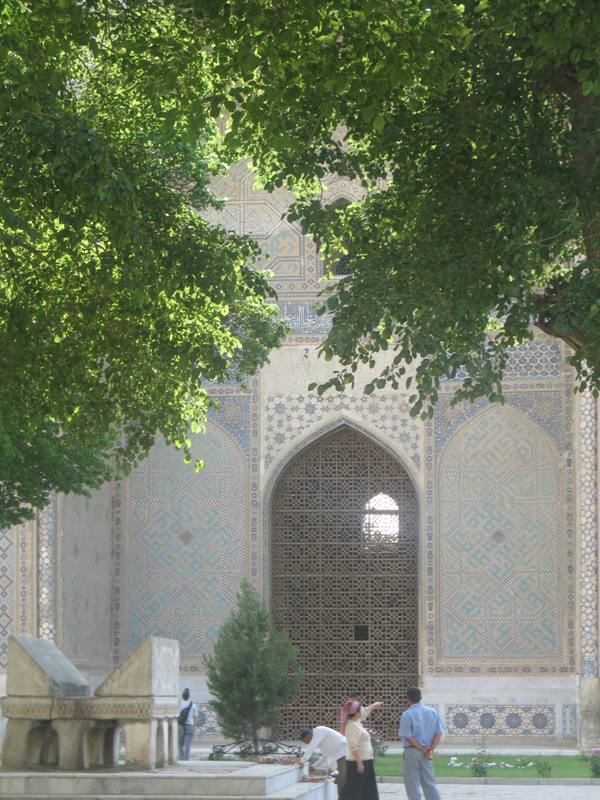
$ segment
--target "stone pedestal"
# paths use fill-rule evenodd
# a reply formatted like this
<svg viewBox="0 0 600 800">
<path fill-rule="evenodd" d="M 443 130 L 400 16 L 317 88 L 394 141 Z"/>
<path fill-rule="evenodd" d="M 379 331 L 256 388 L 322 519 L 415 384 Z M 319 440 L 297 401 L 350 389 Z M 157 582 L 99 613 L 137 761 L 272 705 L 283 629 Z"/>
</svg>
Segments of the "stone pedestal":
<svg viewBox="0 0 600 800">
<path fill-rule="evenodd" d="M 169 720 L 168 759 L 168 763 L 172 764 L 176 763 L 178 756 L 178 726 L 177 719 Z"/>
<path fill-rule="evenodd" d="M 86 745 L 87 739 L 86 733 L 90 722 L 70 719 L 68 720 L 53 720 L 52 726 L 58 735 L 58 752 L 59 756 L 58 763 L 59 768 L 73 770 L 80 768 L 89 768 L 89 758 Z"/>
<path fill-rule="evenodd" d="M 87 731 L 87 752 L 90 768 L 99 767 L 104 766 L 104 747 L 105 737 L 107 729 L 106 726 L 94 726 Z"/>
<path fill-rule="evenodd" d="M 89 685 L 52 642 L 10 637 L 8 657 L 8 696 L 2 699 L 2 712 L 9 721 L 4 746 L 4 765 L 12 769 L 56 765 L 61 769 L 74 770 L 96 767 L 116 767 L 118 763 L 121 728 L 125 734 L 126 765 L 139 769 L 152 769 L 176 762 L 177 720 L 179 709 L 179 645 L 177 641 L 150 636 L 96 690 L 91 698 Z"/>
<path fill-rule="evenodd" d="M 3 764 L 4 768 L 12 770 L 20 770 L 28 768 L 28 753 L 29 735 L 36 723 L 32 720 L 26 719 L 9 719 L 7 725 L 4 738 L 3 749 Z"/>
<path fill-rule="evenodd" d="M 157 723 L 155 719 L 150 721 L 123 721 L 122 726 L 125 735 L 126 743 L 126 765 L 131 768 L 140 769 L 154 769 L 156 766 L 156 735 Z"/>
</svg>

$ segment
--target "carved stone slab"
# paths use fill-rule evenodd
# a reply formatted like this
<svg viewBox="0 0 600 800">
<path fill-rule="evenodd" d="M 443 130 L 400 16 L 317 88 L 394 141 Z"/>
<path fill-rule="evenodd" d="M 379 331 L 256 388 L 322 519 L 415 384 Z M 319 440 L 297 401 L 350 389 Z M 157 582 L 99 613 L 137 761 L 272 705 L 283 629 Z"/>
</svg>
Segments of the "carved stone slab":
<svg viewBox="0 0 600 800">
<path fill-rule="evenodd" d="M 90 686 L 85 678 L 52 641 L 23 636 L 16 637 L 10 636 L 8 648 L 7 691 L 8 696 L 45 697 L 86 697 L 91 695 Z"/>
<path fill-rule="evenodd" d="M 95 695 L 99 697 L 150 697 L 177 698 L 179 694 L 179 641 L 158 637 L 149 637 L 134 651 L 126 659 L 96 690 Z"/>
</svg>

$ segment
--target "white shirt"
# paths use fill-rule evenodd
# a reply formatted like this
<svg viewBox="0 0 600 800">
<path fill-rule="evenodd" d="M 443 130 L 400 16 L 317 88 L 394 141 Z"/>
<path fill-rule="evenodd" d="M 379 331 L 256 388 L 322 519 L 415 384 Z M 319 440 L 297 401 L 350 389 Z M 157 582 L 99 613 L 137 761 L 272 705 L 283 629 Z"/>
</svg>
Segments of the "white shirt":
<svg viewBox="0 0 600 800">
<path fill-rule="evenodd" d="M 313 727 L 312 738 L 302 758 L 303 762 L 307 762 L 316 750 L 320 751 L 321 757 L 314 767 L 325 766 L 334 766 L 338 759 L 344 757 L 346 753 L 346 739 L 343 735 L 331 728 L 324 726 Z"/>
<path fill-rule="evenodd" d="M 198 716 L 198 712 L 196 704 L 192 702 L 191 707 L 186 720 L 186 725 L 195 725 L 196 720 Z M 190 700 L 181 700 L 180 705 L 180 711 L 186 709 L 190 703 Z"/>
</svg>

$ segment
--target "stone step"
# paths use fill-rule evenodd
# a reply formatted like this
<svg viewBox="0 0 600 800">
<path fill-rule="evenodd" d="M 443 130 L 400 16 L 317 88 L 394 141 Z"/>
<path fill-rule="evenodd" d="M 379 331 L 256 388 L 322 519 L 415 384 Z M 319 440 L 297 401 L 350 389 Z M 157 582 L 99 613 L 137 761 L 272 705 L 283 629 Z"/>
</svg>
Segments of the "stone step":
<svg viewBox="0 0 600 800">
<path fill-rule="evenodd" d="M 294 784 L 275 794 L 254 796 L 250 795 L 243 795 L 234 798 L 230 795 L 219 795 L 187 794 L 183 796 L 187 800 L 335 800 L 337 793 L 332 780 L 327 782 L 301 783 Z M 23 798 L 30 800 L 115 800 L 144 800 L 150 796 L 154 800 L 181 800 L 182 794 L 145 794 L 132 794 L 80 793 L 76 791 L 76 786 L 72 786 L 75 791 L 67 794 L 43 793 L 34 793 L 2 794 L 2 797 L 8 800 L 19 800 Z"/>
<path fill-rule="evenodd" d="M 93 800 L 97 798 L 149 798 L 160 800 L 165 798 L 215 800 L 335 800 L 336 792 L 332 781 L 314 782 L 300 782 L 301 773 L 298 767 L 271 765 L 254 765 L 245 769 L 223 774 L 204 774 L 182 769 L 165 770 L 155 773 L 107 773 L 48 773 L 20 773 L 12 772 L 0 773 L 0 798 L 44 798 L 76 800 Z"/>
</svg>

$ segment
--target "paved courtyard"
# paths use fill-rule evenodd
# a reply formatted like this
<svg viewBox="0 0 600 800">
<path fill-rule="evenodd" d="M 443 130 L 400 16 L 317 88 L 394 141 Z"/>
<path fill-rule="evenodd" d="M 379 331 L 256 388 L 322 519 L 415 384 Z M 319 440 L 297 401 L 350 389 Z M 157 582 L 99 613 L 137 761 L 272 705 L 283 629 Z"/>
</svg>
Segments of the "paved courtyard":
<svg viewBox="0 0 600 800">
<path fill-rule="evenodd" d="M 442 800 L 598 800 L 600 796 L 600 786 L 596 785 L 486 785 L 440 784 L 439 789 Z M 407 800 L 403 784 L 379 784 L 379 795 L 384 800 Z"/>
</svg>

